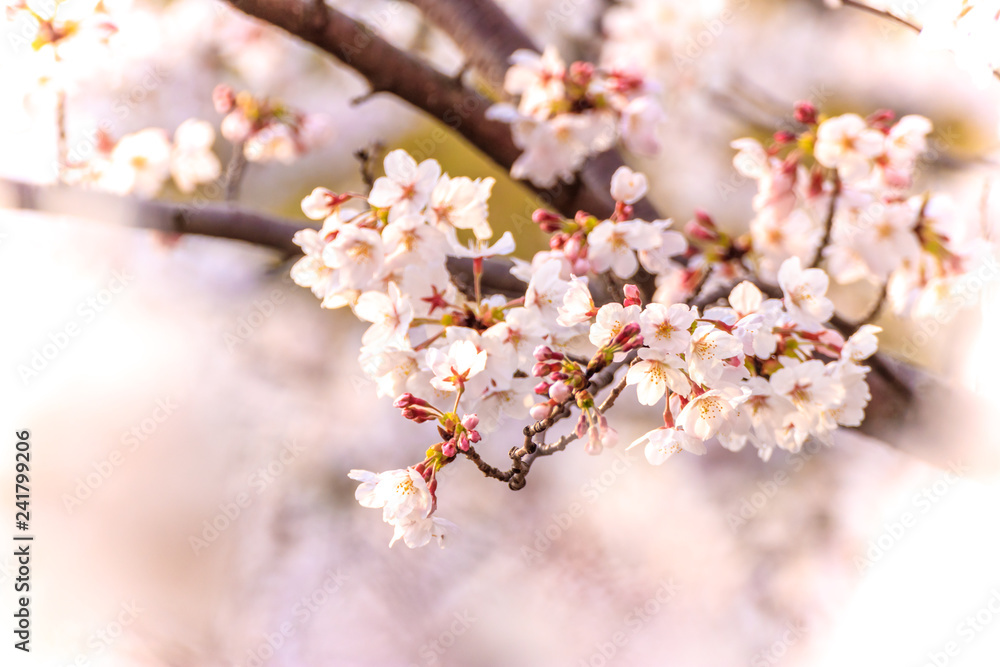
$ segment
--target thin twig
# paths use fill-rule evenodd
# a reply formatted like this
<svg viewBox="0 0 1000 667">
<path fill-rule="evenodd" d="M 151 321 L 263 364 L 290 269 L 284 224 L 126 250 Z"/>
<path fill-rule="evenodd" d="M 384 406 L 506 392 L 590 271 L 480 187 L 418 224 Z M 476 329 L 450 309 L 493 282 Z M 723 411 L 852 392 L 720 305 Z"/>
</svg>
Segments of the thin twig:
<svg viewBox="0 0 1000 667">
<path fill-rule="evenodd" d="M 816 268 L 822 260 L 823 251 L 830 243 L 834 219 L 836 214 L 838 200 L 841 192 L 842 184 L 838 173 L 834 170 L 833 181 L 833 192 L 832 190 L 827 216 L 824 222 L 824 235 L 809 266 L 812 268 Z"/>
<path fill-rule="evenodd" d="M 240 142 L 233 145 L 233 151 L 226 172 L 224 179 L 225 185 L 225 201 L 229 202 L 233 202 L 237 200 L 239 194 L 239 190 L 245 171 L 247 165 L 247 161 L 244 150 L 245 146 L 245 142 Z"/>
</svg>

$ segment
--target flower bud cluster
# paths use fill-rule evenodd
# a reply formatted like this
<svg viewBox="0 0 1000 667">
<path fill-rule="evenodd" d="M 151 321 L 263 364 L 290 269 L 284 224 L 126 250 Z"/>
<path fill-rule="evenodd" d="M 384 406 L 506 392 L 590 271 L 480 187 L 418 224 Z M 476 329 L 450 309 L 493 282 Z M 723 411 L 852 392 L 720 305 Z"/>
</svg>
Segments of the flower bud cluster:
<svg viewBox="0 0 1000 667">
<path fill-rule="evenodd" d="M 617 68 L 602 69 L 586 62 L 574 62 L 567 66 L 555 49 L 549 46 L 542 54 L 522 48 L 511 56 L 512 65 L 506 74 L 504 85 L 506 92 L 519 98 L 516 106 L 508 103 L 496 104 L 487 113 L 488 117 L 511 124 L 513 142 L 524 151 L 512 165 L 511 173 L 515 178 L 528 180 L 540 187 L 552 187 L 560 180 L 571 182 L 576 172 L 588 157 L 611 148 L 620 140 L 629 151 L 651 156 L 660 149 L 655 131 L 664 114 L 655 95 L 655 86 L 638 72 Z"/>
</svg>

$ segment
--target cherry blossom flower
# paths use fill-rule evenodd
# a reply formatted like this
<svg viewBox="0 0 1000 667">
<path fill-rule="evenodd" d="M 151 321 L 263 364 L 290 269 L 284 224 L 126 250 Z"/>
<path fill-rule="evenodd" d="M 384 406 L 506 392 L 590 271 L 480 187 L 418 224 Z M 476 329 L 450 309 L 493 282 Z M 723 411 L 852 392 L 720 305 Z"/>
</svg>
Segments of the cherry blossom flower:
<svg viewBox="0 0 1000 667">
<path fill-rule="evenodd" d="M 396 398 L 407 389 L 410 378 L 415 376 L 419 370 L 417 353 L 410 349 L 390 349 L 380 348 L 372 349 L 362 348 L 359 363 L 364 373 L 376 382 L 376 396 Z"/>
<path fill-rule="evenodd" d="M 908 115 L 899 119 L 889 131 L 885 144 L 885 153 L 889 160 L 896 165 L 909 166 L 927 149 L 927 136 L 932 130 L 932 124 L 927 118 L 917 115 Z"/>
<path fill-rule="evenodd" d="M 444 548 L 447 535 L 454 532 L 457 528 L 453 522 L 434 516 L 421 518 L 419 517 L 404 523 L 396 523 L 393 537 L 389 544 L 390 548 L 401 538 L 409 548 L 416 548 L 424 546 L 429 543 L 431 539 L 435 539 L 440 547 Z"/>
<path fill-rule="evenodd" d="M 707 391 L 693 398 L 688 402 L 677 416 L 677 424 L 683 431 L 703 441 L 707 440 L 722 432 L 728 432 L 730 428 L 729 421 L 734 415 L 736 411 L 734 404 L 742 401 L 745 395 L 745 391 L 731 386 Z"/>
<path fill-rule="evenodd" d="M 855 363 L 859 363 L 871 356 L 877 351 L 878 343 L 876 335 L 882 331 L 881 327 L 870 324 L 864 324 L 848 338 L 841 351 L 841 358 Z"/>
<path fill-rule="evenodd" d="M 571 182 L 576 171 L 581 167 L 588 156 L 608 149 L 613 145 L 617 133 L 612 115 L 605 113 L 593 113 L 585 116 L 576 114 L 561 114 L 547 121 L 520 116 L 513 108 L 495 104 L 487 113 L 487 117 L 512 124 L 512 141 L 523 151 L 510 168 L 513 178 L 528 180 L 540 187 L 553 187 L 560 181 Z"/>
<path fill-rule="evenodd" d="M 591 343 L 600 348 L 605 346 L 613 340 L 626 324 L 638 323 L 641 310 L 639 306 L 632 306 L 624 307 L 618 303 L 612 303 L 602 306 L 598 311 L 595 322 L 591 325 L 589 337 Z"/>
<path fill-rule="evenodd" d="M 215 140 L 215 130 L 206 120 L 188 119 L 181 124 L 175 132 L 173 145 L 170 158 L 170 171 L 176 185 L 183 192 L 191 194 L 199 184 L 211 182 L 221 175 L 221 162 L 212 150 L 212 146 Z"/>
<path fill-rule="evenodd" d="M 425 518 L 430 512 L 433 505 L 433 498 L 423 477 L 415 468 L 391 470 L 377 474 L 363 470 L 351 470 L 348 477 L 362 483 L 356 491 L 356 498 L 363 507 L 383 509 L 383 520 L 389 523 L 399 523 L 416 517 Z"/>
<path fill-rule="evenodd" d="M 487 360 L 487 352 L 478 350 L 474 342 L 467 340 L 460 340 L 453 343 L 445 350 L 438 348 L 432 348 L 427 351 L 426 364 L 434 374 L 430 384 L 440 391 L 449 392 L 454 391 L 464 386 L 465 382 L 485 369 Z"/>
<path fill-rule="evenodd" d="M 562 98 L 565 93 L 563 78 L 566 67 L 556 48 L 549 46 L 540 54 L 528 49 L 520 49 L 514 52 L 510 58 L 511 66 L 505 75 L 504 88 L 508 93 L 520 96 L 519 111 L 525 115 L 544 119 L 548 117 L 552 109 L 552 104 Z"/>
<path fill-rule="evenodd" d="M 642 96 L 630 101 L 621 111 L 621 117 L 619 128 L 623 143 L 628 150 L 643 156 L 654 156 L 659 152 L 661 145 L 657 136 L 659 127 L 665 116 L 662 106 L 652 96 Z"/>
<path fill-rule="evenodd" d="M 627 204 L 633 204 L 644 197 L 648 188 L 648 182 L 646 176 L 640 172 L 635 172 L 626 166 L 618 167 L 612 177 L 611 184 L 611 193 L 614 200 Z"/>
<path fill-rule="evenodd" d="M 638 252 L 638 258 L 640 263 L 645 270 L 655 275 L 667 272 L 675 265 L 674 258 L 688 251 L 688 243 L 683 234 L 667 228 L 672 225 L 672 220 L 654 220 L 650 225 L 659 232 L 659 241 L 655 246 L 649 249 L 643 249 Z"/>
<path fill-rule="evenodd" d="M 789 364 L 775 372 L 769 379 L 775 394 L 786 397 L 809 421 L 810 428 L 827 430 L 828 426 L 822 419 L 824 413 L 838 405 L 844 399 L 845 391 L 844 386 L 826 373 L 826 368 L 822 362 L 814 359 L 800 363 Z"/>
<path fill-rule="evenodd" d="M 405 150 L 397 149 L 389 153 L 384 161 L 386 175 L 376 179 L 368 198 L 371 205 L 380 208 L 391 208 L 389 217 L 390 221 L 408 213 L 418 213 L 426 206 L 441 175 L 441 169 L 439 163 L 431 158 L 418 164 Z"/>
<path fill-rule="evenodd" d="M 639 402 L 644 405 L 654 405 L 662 399 L 667 389 L 686 396 L 690 389 L 690 383 L 682 370 L 685 362 L 675 355 L 647 348 L 643 348 L 638 351 L 638 361 L 629 368 L 626 377 L 627 385 L 636 385 Z"/>
<path fill-rule="evenodd" d="M 109 163 L 100 178 L 99 184 L 101 188 L 120 195 L 131 194 L 146 198 L 155 197 L 161 190 L 170 173 L 171 144 L 165 131 L 155 128 L 150 128 L 122 137 L 111 152 Z"/>
<path fill-rule="evenodd" d="M 628 449 L 645 444 L 644 453 L 647 460 L 651 465 L 661 465 L 674 454 L 685 451 L 698 455 L 703 455 L 707 451 L 703 440 L 694 437 L 680 429 L 668 427 L 661 427 L 648 432 L 629 445 Z"/>
<path fill-rule="evenodd" d="M 685 358 L 688 364 L 690 377 L 699 384 L 710 385 L 722 377 L 728 359 L 743 354 L 743 344 L 734 336 L 719 329 L 713 324 L 703 324 L 698 326 L 691 335 Z M 686 430 L 694 432 L 691 428 Z"/>
<path fill-rule="evenodd" d="M 483 336 L 487 338 L 493 338 L 509 346 L 513 349 L 519 364 L 530 364 L 532 360 L 532 352 L 540 344 L 548 332 L 537 310 L 522 307 L 510 309 L 505 315 L 504 321 L 494 325 L 484 332 Z"/>
<path fill-rule="evenodd" d="M 323 261 L 332 268 L 339 269 L 342 287 L 361 290 L 368 286 L 382 268 L 384 261 L 384 250 L 381 236 L 376 231 L 351 225 L 344 225 L 338 229 L 337 238 L 327 245 L 323 252 Z"/>
<path fill-rule="evenodd" d="M 362 338 L 363 346 L 380 347 L 388 345 L 405 346 L 405 341 L 413 315 L 413 308 L 408 299 L 402 295 L 394 282 L 388 285 L 388 294 L 372 291 L 362 293 L 354 307 L 355 316 L 372 323 Z"/>
<path fill-rule="evenodd" d="M 363 470 L 350 470 L 349 477 L 361 483 L 356 492 L 357 501 L 364 507 L 383 509 L 383 520 L 394 527 L 394 533 L 389 546 L 393 546 L 401 538 L 408 547 L 414 548 L 424 546 L 434 537 L 443 547 L 443 541 L 447 533 L 455 528 L 451 522 L 430 515 L 434 507 L 434 499 L 422 474 L 412 467 L 405 470 L 392 470 L 378 474 Z"/>
<path fill-rule="evenodd" d="M 668 306 L 657 303 L 651 303 L 644 308 L 640 316 L 641 330 L 644 344 L 657 351 L 669 354 L 680 354 L 687 348 L 691 338 L 690 327 L 698 316 L 698 311 L 684 304 L 675 304 Z"/>
<path fill-rule="evenodd" d="M 525 307 L 537 309 L 544 322 L 556 322 L 560 315 L 560 308 L 570 287 L 570 282 L 561 278 L 563 267 L 562 262 L 557 260 L 548 260 L 533 271 L 525 296 Z"/>
<path fill-rule="evenodd" d="M 556 321 L 560 326 L 570 327 L 590 320 L 598 311 L 589 288 L 587 279 L 574 276 L 570 277 L 569 285 L 564 294 L 562 305 L 558 307 L 558 317 Z"/>
<path fill-rule="evenodd" d="M 421 215 L 406 215 L 398 217 L 384 228 L 381 234 L 386 254 L 386 264 L 391 270 L 414 265 L 429 267 L 443 265 L 451 249 L 448 236 L 433 226 L 425 222 Z"/>
<path fill-rule="evenodd" d="M 587 238 L 589 248 L 588 256 L 592 269 L 597 273 L 603 273 L 609 269 L 621 278 L 629 278 L 638 270 L 638 263 L 634 250 L 651 250 L 660 244 L 660 236 L 656 228 L 643 221 L 635 220 L 623 222 L 605 221 L 596 226 Z"/>
<path fill-rule="evenodd" d="M 871 169 L 872 159 L 883 153 L 885 146 L 885 136 L 877 130 L 869 128 L 865 120 L 856 114 L 849 113 L 829 119 L 820 124 L 817 131 L 814 153 L 818 162 L 827 167 L 836 168 L 845 180 L 853 181 L 868 175 Z"/>
<path fill-rule="evenodd" d="M 778 272 L 778 282 L 784 294 L 784 304 L 791 319 L 806 331 L 817 331 L 832 317 L 834 310 L 832 302 L 825 296 L 829 282 L 827 274 L 819 268 L 803 269 L 799 257 L 793 257 L 784 262 Z"/>
<path fill-rule="evenodd" d="M 489 245 L 482 241 L 477 241 L 474 246 L 472 241 L 466 246 L 460 245 L 453 230 L 448 234 L 449 248 L 448 254 L 457 257 L 479 259 L 510 254 L 515 250 L 516 244 L 510 231 L 504 232 L 500 239 Z"/>
<path fill-rule="evenodd" d="M 432 191 L 429 206 L 434 221 L 439 224 L 449 225 L 457 229 L 469 229 L 473 231 L 477 239 L 489 239 L 493 233 L 487 219 L 488 211 L 487 202 L 496 179 L 490 178 L 472 180 L 466 177 L 451 178 L 444 174 Z"/>
<path fill-rule="evenodd" d="M 301 205 L 304 214 L 309 218 L 313 220 L 323 220 L 332 214 L 336 208 L 342 201 L 340 197 L 326 188 L 321 187 L 317 187 L 306 197 L 302 200 Z"/>
</svg>

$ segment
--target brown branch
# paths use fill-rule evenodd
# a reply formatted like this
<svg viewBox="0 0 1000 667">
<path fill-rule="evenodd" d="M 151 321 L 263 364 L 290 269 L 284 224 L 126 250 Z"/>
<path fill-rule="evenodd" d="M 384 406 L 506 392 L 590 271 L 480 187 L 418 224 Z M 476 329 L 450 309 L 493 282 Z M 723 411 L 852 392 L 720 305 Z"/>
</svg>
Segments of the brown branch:
<svg viewBox="0 0 1000 667">
<path fill-rule="evenodd" d="M 509 126 L 486 118 L 485 112 L 493 104 L 490 100 L 411 55 L 391 45 L 367 27 L 329 6 L 307 0 L 225 0 L 241 11 L 269 23 L 322 49 L 356 71 L 368 81 L 372 94 L 383 92 L 392 94 L 420 109 L 452 128 L 497 164 L 508 171 L 522 151 L 513 144 Z M 609 151 L 591 159 L 573 184 L 559 184 L 549 189 L 540 189 L 525 183 L 537 192 L 543 203 L 570 218 L 580 209 L 605 218 L 615 210 L 609 191 L 611 174 L 623 163 L 616 152 Z M 441 0 L 442 5 L 451 5 L 448 13 L 434 16 L 469 16 L 462 24 L 476 30 L 469 35 L 484 36 L 483 42 L 499 50 L 501 42 L 489 37 L 475 12 L 488 11 L 489 1 L 449 2 Z M 512 33 L 518 30 L 507 18 L 503 48 L 513 50 L 522 46 L 530 47 L 531 41 L 513 42 Z M 646 200 L 636 204 L 636 215 L 650 219 L 660 217 Z M 510 55 L 498 51 L 493 60 L 505 59 Z M 485 49 L 478 49 L 479 57 L 486 59 Z M 502 25 L 499 18 L 491 25 Z"/>
<path fill-rule="evenodd" d="M 105 193 L 58 186 L 44 186 L 0 179 L 0 205 L 58 215 L 85 217 L 110 223 L 171 233 L 191 234 L 242 241 L 274 249 L 289 257 L 300 254 L 300 249 L 292 241 L 293 234 L 310 223 L 278 218 L 232 205 L 206 202 L 182 203 L 125 198 Z M 965 461 L 984 469 L 995 469 L 1000 463 L 989 459 L 991 449 L 973 446 L 993 436 L 985 429 L 980 436 L 956 443 L 945 420 L 928 418 L 953 411 L 964 418 L 990 414 L 980 399 L 969 391 L 952 387 L 932 374 L 879 353 L 868 361 L 875 372 L 868 377 L 873 397 L 860 431 L 944 467 L 959 452 Z M 506 289 L 523 294 L 523 283 L 510 276 L 504 264 L 487 261 L 484 285 L 495 282 L 500 293 Z M 460 275 L 471 272 L 470 263 L 451 259 L 448 269 Z M 610 367 L 594 376 L 592 382 L 602 388 L 611 383 Z M 910 440 L 924 442 L 937 437 L 938 448 L 922 448 L 914 452 Z M 720 290 L 715 298 L 724 298 L 730 292 Z M 558 447 L 558 441 L 545 447 Z M 526 450 L 520 457 L 530 456 Z"/>
<path fill-rule="evenodd" d="M 538 50 L 531 39 L 491 0 L 406 0 L 422 11 L 427 19 L 439 27 L 458 47 L 468 57 L 468 64 L 479 72 L 489 86 L 495 90 L 501 90 L 511 54 L 520 49 Z"/>
</svg>

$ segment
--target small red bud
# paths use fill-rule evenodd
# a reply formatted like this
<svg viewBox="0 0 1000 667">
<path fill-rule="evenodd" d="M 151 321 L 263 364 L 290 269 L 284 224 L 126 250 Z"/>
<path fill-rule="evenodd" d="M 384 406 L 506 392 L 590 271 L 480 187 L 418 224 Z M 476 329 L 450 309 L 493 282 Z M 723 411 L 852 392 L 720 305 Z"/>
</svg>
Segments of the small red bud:
<svg viewBox="0 0 1000 667">
<path fill-rule="evenodd" d="M 807 125 L 814 125 L 817 121 L 817 111 L 814 105 L 808 101 L 800 101 L 795 104 L 794 111 L 794 118 L 800 123 Z"/>
</svg>

